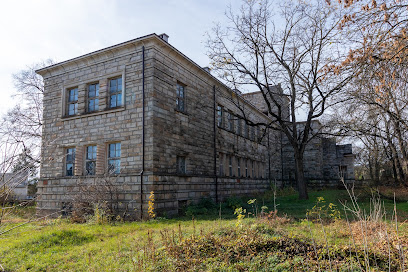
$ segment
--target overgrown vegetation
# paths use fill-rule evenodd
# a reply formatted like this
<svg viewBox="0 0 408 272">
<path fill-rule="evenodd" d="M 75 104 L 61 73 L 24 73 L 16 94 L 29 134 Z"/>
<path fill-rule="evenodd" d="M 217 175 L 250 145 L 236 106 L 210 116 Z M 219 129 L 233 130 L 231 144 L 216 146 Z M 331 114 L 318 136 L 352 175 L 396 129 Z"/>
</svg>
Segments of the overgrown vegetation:
<svg viewBox="0 0 408 272">
<path fill-rule="evenodd" d="M 355 191 L 360 211 L 360 218 L 357 217 L 349 198 L 347 202 L 347 192 L 335 190 L 311 191 L 310 199 L 301 201 L 292 190 L 284 190 L 277 193 L 276 200 L 273 192 L 249 199 L 235 198 L 218 205 L 207 199 L 186 208 L 186 216 L 178 219 L 150 219 L 149 221 L 128 223 L 117 221 L 110 222 L 91 218 L 84 224 L 71 223 L 68 219 L 56 219 L 30 223 L 1 236 L 0 245 L 0 262 L 6 271 L 97 271 L 292 271 L 397 271 L 407 267 L 404 256 L 405 249 L 408 245 L 408 230 L 404 223 L 408 206 L 407 202 L 396 202 L 397 219 L 395 216 L 394 201 L 386 199 L 379 201 L 378 195 L 365 190 Z M 22 210 L 21 216 L 29 217 L 32 210 Z M 19 224 L 14 217 L 6 219 L 12 224 Z M 341 203 L 346 203 L 350 210 L 344 209 Z M 278 208 L 277 214 L 273 208 L 273 202 Z"/>
</svg>

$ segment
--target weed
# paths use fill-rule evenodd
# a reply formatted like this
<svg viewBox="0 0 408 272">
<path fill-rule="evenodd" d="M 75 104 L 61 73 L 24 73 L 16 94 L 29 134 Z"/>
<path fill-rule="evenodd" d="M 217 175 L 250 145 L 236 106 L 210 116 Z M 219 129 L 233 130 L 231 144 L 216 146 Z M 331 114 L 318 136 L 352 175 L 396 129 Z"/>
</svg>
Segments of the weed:
<svg viewBox="0 0 408 272">
<path fill-rule="evenodd" d="M 236 227 L 241 226 L 242 226 L 242 220 L 244 219 L 246 211 L 246 209 L 244 209 L 241 207 L 235 209 L 234 214 L 237 215 L 237 221 L 235 225 Z"/>
<path fill-rule="evenodd" d="M 148 214 L 150 219 L 154 219 L 156 216 L 154 209 L 154 201 L 155 203 L 154 195 L 154 191 L 151 191 L 149 196 L 148 207 Z"/>
<path fill-rule="evenodd" d="M 316 203 L 311 210 L 307 210 L 307 215 L 309 219 L 316 220 L 336 220 L 341 218 L 340 213 L 340 212 L 335 204 L 331 203 L 327 205 L 325 204 L 326 202 L 324 198 L 322 197 L 318 197 Z"/>
</svg>

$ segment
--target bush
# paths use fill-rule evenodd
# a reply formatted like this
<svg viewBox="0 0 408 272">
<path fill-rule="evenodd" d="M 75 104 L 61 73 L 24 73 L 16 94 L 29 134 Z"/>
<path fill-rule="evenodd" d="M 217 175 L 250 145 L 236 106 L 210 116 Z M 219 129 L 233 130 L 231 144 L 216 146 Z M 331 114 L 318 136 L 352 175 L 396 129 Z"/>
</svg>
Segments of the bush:
<svg viewBox="0 0 408 272">
<path fill-rule="evenodd" d="M 204 198 L 199 201 L 199 202 L 195 204 L 191 204 L 187 206 L 186 213 L 187 216 L 192 217 L 190 216 L 202 215 L 215 212 L 217 208 L 217 206 L 216 204 L 212 199 L 208 198 Z"/>
</svg>

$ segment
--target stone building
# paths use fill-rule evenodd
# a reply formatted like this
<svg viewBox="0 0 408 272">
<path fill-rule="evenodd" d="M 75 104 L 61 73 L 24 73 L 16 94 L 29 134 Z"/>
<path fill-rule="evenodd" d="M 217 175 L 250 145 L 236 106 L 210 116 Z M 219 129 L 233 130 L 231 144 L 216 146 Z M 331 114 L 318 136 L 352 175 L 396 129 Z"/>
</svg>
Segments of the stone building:
<svg viewBox="0 0 408 272">
<path fill-rule="evenodd" d="M 344 188 L 343 180 L 347 183 L 351 183 L 355 181 L 354 172 L 354 156 L 352 152 L 352 145 L 348 144 L 340 145 L 336 143 L 336 139 L 322 136 L 323 127 L 317 119 L 311 122 L 311 134 L 310 139 L 306 147 L 304 155 L 304 173 L 309 187 L 325 187 Z M 279 177 L 277 183 L 281 187 L 289 186 L 296 187 L 294 151 L 286 138 L 281 134 L 275 134 L 275 137 L 282 137 L 276 142 L 280 142 L 279 148 L 281 153 L 280 167 L 280 171 L 275 170 L 275 175 Z M 243 93 L 244 98 L 253 104 L 264 113 L 268 115 L 268 109 L 261 92 Z M 280 86 L 276 86 L 270 91 L 278 97 L 282 96 L 282 90 Z M 285 115 L 289 121 L 289 106 L 287 106 Z M 300 121 L 297 128 L 301 131 L 304 124 Z M 285 100 L 281 99 L 283 105 Z M 279 167 L 275 165 L 275 169 Z"/>
<path fill-rule="evenodd" d="M 138 218 L 146 215 L 148 196 L 152 190 L 155 195 L 155 208 L 158 213 L 170 215 L 175 214 L 188 203 L 206 197 L 221 200 L 233 195 L 243 195 L 254 194 L 267 190 L 271 180 L 281 180 L 283 173 L 282 135 L 275 131 L 251 126 L 251 122 L 269 122 L 269 118 L 258 104 L 247 95 L 229 89 L 206 69 L 199 66 L 171 45 L 166 34 L 151 34 L 37 70 L 45 82 L 43 136 L 41 169 L 38 187 L 38 213 L 54 212 L 69 205 L 81 184 L 98 184 L 101 180 L 115 187 L 116 197 L 121 209 Z"/>
</svg>

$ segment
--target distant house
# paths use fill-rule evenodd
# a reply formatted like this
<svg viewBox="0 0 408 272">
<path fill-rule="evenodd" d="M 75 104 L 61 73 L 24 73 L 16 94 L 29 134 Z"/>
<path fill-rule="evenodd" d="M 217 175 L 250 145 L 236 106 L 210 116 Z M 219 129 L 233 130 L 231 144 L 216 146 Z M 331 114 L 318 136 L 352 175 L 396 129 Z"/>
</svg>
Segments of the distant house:
<svg viewBox="0 0 408 272">
<path fill-rule="evenodd" d="M 29 176 L 27 172 L 23 172 L 25 173 L 0 173 L 0 191 L 6 190 L 6 192 L 10 195 L 6 198 L 9 200 L 26 200 L 32 198 L 28 196 L 28 184 Z"/>
</svg>

